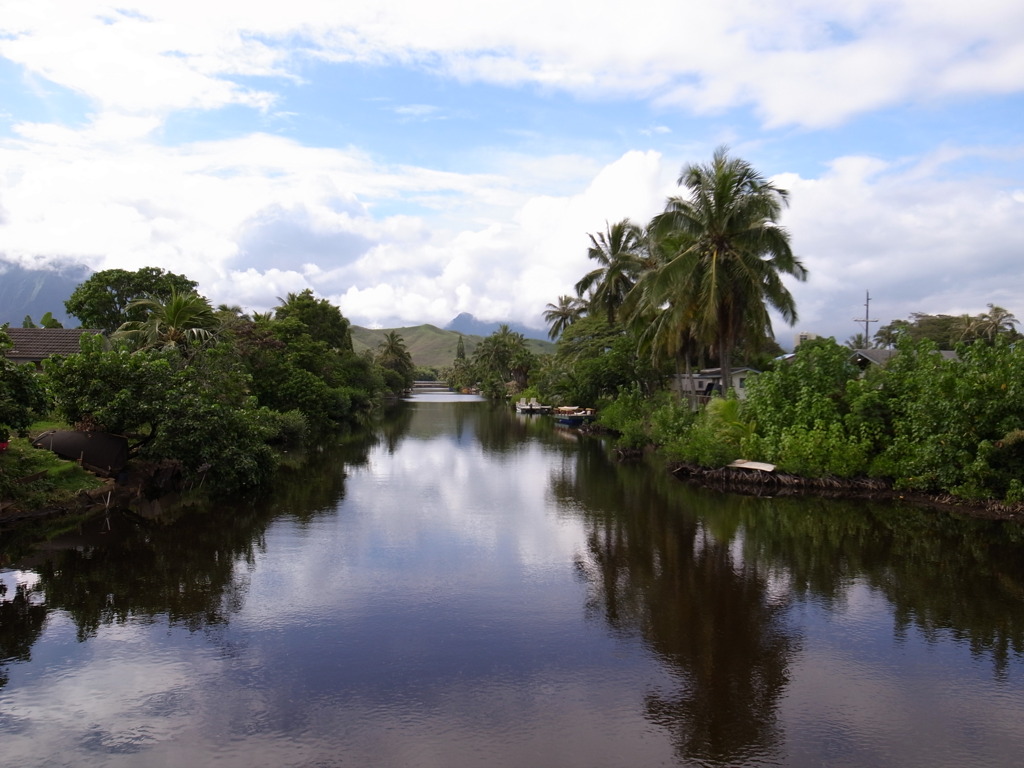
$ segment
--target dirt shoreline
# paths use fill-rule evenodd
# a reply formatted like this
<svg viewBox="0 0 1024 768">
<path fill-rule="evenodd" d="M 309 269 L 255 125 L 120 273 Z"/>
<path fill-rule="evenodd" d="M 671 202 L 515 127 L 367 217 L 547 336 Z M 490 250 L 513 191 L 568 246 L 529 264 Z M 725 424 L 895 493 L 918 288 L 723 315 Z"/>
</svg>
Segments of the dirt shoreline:
<svg viewBox="0 0 1024 768">
<path fill-rule="evenodd" d="M 154 464 L 139 462 L 134 464 L 116 480 L 112 478 L 100 478 L 105 482 L 101 487 L 81 491 L 72 498 L 36 509 L 23 509 L 9 501 L 5 501 L 0 512 L 0 527 L 8 527 L 26 522 L 92 514 L 108 509 L 123 509 L 135 512 L 148 512 L 163 498 L 176 496 L 180 490 L 180 469 L 172 462 L 159 462 Z"/>
<path fill-rule="evenodd" d="M 970 501 L 946 494 L 934 495 L 895 490 L 885 481 L 868 478 L 809 478 L 784 473 L 726 467 L 713 469 L 676 461 L 667 468 L 677 479 L 721 491 L 763 496 L 814 496 L 828 498 L 856 498 L 886 501 L 898 501 L 982 519 L 1024 522 L 1024 504 L 1009 504 L 996 500 Z"/>
</svg>

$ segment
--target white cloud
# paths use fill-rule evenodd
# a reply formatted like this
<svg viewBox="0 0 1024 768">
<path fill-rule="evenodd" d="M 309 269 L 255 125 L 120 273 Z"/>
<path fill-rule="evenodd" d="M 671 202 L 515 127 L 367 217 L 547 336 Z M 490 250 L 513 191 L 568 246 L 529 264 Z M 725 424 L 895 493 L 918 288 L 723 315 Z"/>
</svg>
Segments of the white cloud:
<svg viewBox="0 0 1024 768">
<path fill-rule="evenodd" d="M 1020 92 L 1024 78 L 1024 7 L 1005 0 L 982 0 L 969 7 L 927 2 L 862 0 L 846 3 L 733 1 L 695 6 L 640 0 L 624 15 L 617 5 L 570 3 L 471 7 L 455 0 L 426 4 L 394 1 L 365 6 L 298 0 L 286 4 L 144 0 L 86 4 L 64 0 L 8 0 L 0 17 L 0 53 L 37 84 L 37 110 L 9 107 L 9 133 L 0 135 L 0 246 L 9 261 L 80 260 L 97 269 L 157 265 L 190 275 L 212 299 L 266 310 L 284 293 L 308 287 L 336 300 L 357 322 L 445 322 L 460 311 L 539 324 L 541 311 L 586 272 L 586 234 L 625 216 L 644 222 L 673 190 L 680 157 L 664 154 L 667 135 L 697 161 L 710 154 L 709 133 L 729 137 L 743 155 L 830 134 L 812 130 L 900 104 Z M 985 147 L 969 138 L 953 149 L 909 142 L 908 158 L 816 147 L 815 161 L 830 162 L 822 175 L 792 171 L 778 178 L 794 193 L 786 223 L 812 277 L 794 288 L 804 328 L 845 336 L 868 288 L 885 320 L 918 311 L 980 310 L 990 300 L 1024 307 L 1012 280 L 1020 250 L 1021 184 L 1012 165 L 1003 179 L 949 169 L 978 158 L 1020 153 L 1020 147 Z M 538 86 L 538 104 L 565 92 L 580 100 L 620 100 L 626 109 L 649 109 L 629 135 L 653 143 L 548 148 L 543 121 L 498 127 L 492 140 L 450 150 L 462 162 L 399 164 L 377 146 L 305 145 L 242 120 L 202 139 L 164 146 L 168 117 L 240 107 L 251 119 L 279 104 L 284 85 L 309 88 L 310 64 L 324 59 L 429 71 L 454 91 L 464 83 Z M 461 109 L 424 95 L 379 95 L 412 122 L 428 123 Z M 776 131 L 751 136 L 738 117 L 691 136 L 675 117 L 688 113 L 744 114 L 749 108 Z M 84 114 L 48 121 L 40 115 L 60 99 L 53 85 L 78 94 Z M 777 128 L 803 125 L 804 134 L 784 137 Z"/>
<path fill-rule="evenodd" d="M 395 1 L 364 6 L 299 0 L 274 9 L 238 2 L 205 3 L 145 1 L 83 4 L 66 0 L 15 0 L 5 5 L 0 53 L 37 75 L 87 96 L 102 108 L 129 113 L 163 113 L 176 109 L 210 109 L 234 103 L 268 110 L 276 100 L 272 90 L 240 82 L 239 76 L 302 79 L 302 60 L 309 58 L 418 66 L 466 81 L 513 85 L 528 83 L 579 94 L 642 94 L 689 110 L 708 111 L 752 104 L 769 125 L 832 125 L 860 112 L 898 103 L 972 92 L 1009 93 L 1024 88 L 1024 9 L 1009 0 L 990 0 L 961 8 L 942 2 L 877 0 L 849 3 L 735 1 L 701 5 L 637 0 L 625 16 L 619 3 L 548 3 L 532 0 L 506 7 L 441 0 L 429 4 Z"/>
<path fill-rule="evenodd" d="M 819 179 L 804 179 L 791 175 L 777 178 L 779 185 L 791 190 L 791 207 L 784 222 L 794 235 L 794 246 L 811 273 L 807 284 L 793 287 L 801 314 L 799 328 L 837 337 L 841 342 L 858 331 L 854 318 L 863 316 L 864 291 L 872 292 L 872 315 L 883 323 L 918 312 L 939 313 L 981 312 L 989 301 L 1012 307 L 1024 306 L 1024 289 L 1018 280 L 1024 235 L 1018 224 L 1024 214 L 1024 204 L 998 184 L 982 177 L 946 179 L 941 159 L 928 156 L 906 165 L 895 165 L 864 157 L 839 158 Z"/>
</svg>

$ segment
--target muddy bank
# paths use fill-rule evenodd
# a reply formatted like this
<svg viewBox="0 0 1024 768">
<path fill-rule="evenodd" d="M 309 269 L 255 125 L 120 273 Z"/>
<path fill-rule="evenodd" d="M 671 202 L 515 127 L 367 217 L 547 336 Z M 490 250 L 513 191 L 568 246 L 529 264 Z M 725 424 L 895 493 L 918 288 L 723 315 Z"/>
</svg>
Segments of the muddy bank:
<svg viewBox="0 0 1024 768">
<path fill-rule="evenodd" d="M 24 522 L 91 514 L 108 509 L 124 509 L 146 515 L 169 505 L 168 500 L 176 499 L 181 492 L 182 476 L 180 467 L 176 462 L 138 463 L 132 464 L 115 478 L 103 478 L 105 484 L 98 488 L 83 491 L 71 498 L 32 509 L 25 509 L 12 502 L 5 502 L 0 510 L 0 527 L 7 527 Z"/>
<path fill-rule="evenodd" d="M 869 478 L 809 478 L 785 473 L 726 467 L 713 469 L 675 461 L 667 467 L 673 475 L 683 481 L 698 484 L 715 490 L 761 496 L 812 495 L 834 498 L 858 498 L 899 501 L 980 518 L 1024 522 L 1024 504 L 1009 504 L 995 500 L 977 501 L 964 500 L 950 495 L 931 495 L 894 490 L 887 481 Z"/>
</svg>

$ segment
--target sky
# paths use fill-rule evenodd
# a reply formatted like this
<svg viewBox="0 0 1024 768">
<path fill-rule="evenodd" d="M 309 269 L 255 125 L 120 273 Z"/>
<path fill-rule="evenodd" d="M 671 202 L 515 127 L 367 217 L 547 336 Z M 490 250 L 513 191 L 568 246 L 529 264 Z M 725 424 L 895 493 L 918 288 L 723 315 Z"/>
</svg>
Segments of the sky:
<svg viewBox="0 0 1024 768">
<path fill-rule="evenodd" d="M 0 261 L 37 269 L 75 263 L 95 270 L 155 266 L 190 277 L 209 300 L 264 312 L 289 293 L 307 289 L 336 304 L 353 323 L 376 328 L 448 323 L 458 313 L 544 328 L 543 311 L 595 265 L 587 259 L 588 236 L 625 217 L 643 224 L 664 208 L 684 165 L 707 162 L 722 145 L 790 193 L 782 221 L 809 279 L 787 282 L 800 316 L 794 327 L 775 322 L 776 338 L 787 349 L 798 331 L 846 338 L 885 323 L 914 313 L 980 314 L 992 302 L 1024 318 L 1024 7 L 1018 0 L 750 0 L 534 1 L 509 4 L 432 0 L 241 2 L 234 0 L 0 0 Z"/>
</svg>

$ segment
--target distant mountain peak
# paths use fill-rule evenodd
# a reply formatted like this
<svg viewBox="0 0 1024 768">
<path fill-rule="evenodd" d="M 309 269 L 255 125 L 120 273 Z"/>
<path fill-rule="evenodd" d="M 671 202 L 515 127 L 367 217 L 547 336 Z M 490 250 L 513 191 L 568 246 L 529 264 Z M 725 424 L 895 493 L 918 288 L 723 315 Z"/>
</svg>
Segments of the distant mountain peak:
<svg viewBox="0 0 1024 768">
<path fill-rule="evenodd" d="M 491 322 L 479 321 L 472 313 L 464 312 L 458 315 L 446 325 L 444 329 L 468 335 L 488 336 L 498 330 L 502 324 L 506 324 L 514 331 L 520 333 L 527 338 L 542 340 L 547 340 L 547 335 L 544 331 L 532 328 L 520 323 L 509 321 L 504 323 L 495 321 Z"/>
</svg>

